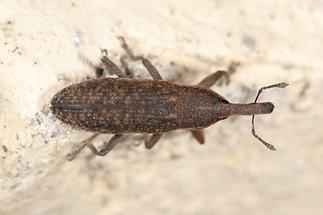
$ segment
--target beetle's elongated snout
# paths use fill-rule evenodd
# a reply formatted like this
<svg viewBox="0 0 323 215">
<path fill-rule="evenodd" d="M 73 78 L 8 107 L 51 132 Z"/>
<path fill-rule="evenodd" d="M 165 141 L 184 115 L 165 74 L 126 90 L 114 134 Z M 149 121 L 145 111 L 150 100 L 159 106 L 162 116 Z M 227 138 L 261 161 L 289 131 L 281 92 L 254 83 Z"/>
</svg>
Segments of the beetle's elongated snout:
<svg viewBox="0 0 323 215">
<path fill-rule="evenodd" d="M 273 112 L 274 107 L 273 103 L 269 102 L 264 102 L 266 103 L 258 103 L 240 104 L 236 103 L 220 104 L 219 107 L 219 112 L 222 113 L 220 114 L 225 116 L 236 115 L 252 115 L 265 114 L 269 114 Z"/>
<path fill-rule="evenodd" d="M 274 108 L 274 104 L 270 102 L 267 102 L 263 103 L 259 103 L 262 104 L 263 111 L 265 111 L 262 113 L 266 114 L 269 114 L 273 112 Z"/>
</svg>

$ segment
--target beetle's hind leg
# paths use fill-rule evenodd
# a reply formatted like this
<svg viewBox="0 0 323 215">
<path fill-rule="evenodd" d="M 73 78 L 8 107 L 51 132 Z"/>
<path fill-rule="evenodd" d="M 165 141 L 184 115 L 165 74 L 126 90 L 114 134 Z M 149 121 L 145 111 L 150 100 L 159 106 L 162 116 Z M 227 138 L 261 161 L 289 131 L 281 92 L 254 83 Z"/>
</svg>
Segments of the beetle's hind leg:
<svg viewBox="0 0 323 215">
<path fill-rule="evenodd" d="M 159 72 L 153 64 L 146 58 L 141 55 L 134 55 L 133 51 L 132 50 L 128 45 L 123 37 L 118 37 L 121 43 L 122 48 L 124 49 L 127 55 L 126 56 L 122 56 L 120 60 L 122 65 L 127 69 L 128 67 L 125 59 L 128 57 L 132 60 L 137 61 L 137 60 L 141 60 L 143 64 L 148 71 L 152 77 L 154 79 L 158 80 L 162 80 L 162 78 Z"/>
<path fill-rule="evenodd" d="M 66 155 L 67 159 L 67 160 L 71 161 L 75 159 L 78 154 L 89 144 L 93 144 L 90 142 L 92 142 L 94 138 L 98 136 L 100 134 L 95 134 L 90 137 L 84 140 L 79 144 L 77 144 L 75 148 L 74 148 L 72 152 L 71 152 Z"/>
<path fill-rule="evenodd" d="M 106 155 L 123 139 L 124 135 L 119 134 L 115 134 L 109 141 L 104 143 L 100 150 L 97 149 L 92 143 L 88 143 L 87 145 L 94 154 L 98 156 L 104 156 Z"/>
<path fill-rule="evenodd" d="M 119 134 L 115 134 L 109 141 L 104 143 L 102 147 L 98 150 L 92 143 L 93 139 L 99 135 L 100 134 L 95 134 L 80 143 L 82 144 L 77 145 L 75 149 L 70 153 L 66 156 L 69 161 L 74 160 L 77 155 L 87 146 L 95 155 L 100 156 L 104 156 L 107 154 L 123 139 L 124 135 Z"/>
</svg>

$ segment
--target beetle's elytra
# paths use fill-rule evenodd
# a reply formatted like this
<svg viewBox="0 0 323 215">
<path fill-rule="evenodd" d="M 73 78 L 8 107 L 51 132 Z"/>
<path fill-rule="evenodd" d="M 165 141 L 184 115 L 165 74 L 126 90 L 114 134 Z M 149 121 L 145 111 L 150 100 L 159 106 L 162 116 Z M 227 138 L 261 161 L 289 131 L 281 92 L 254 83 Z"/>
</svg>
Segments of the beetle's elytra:
<svg viewBox="0 0 323 215">
<path fill-rule="evenodd" d="M 163 133 L 174 130 L 181 129 L 191 130 L 192 134 L 200 143 L 204 143 L 204 137 L 202 129 L 211 125 L 232 115 L 245 115 L 268 114 L 272 112 L 274 108 L 273 104 L 269 102 L 263 103 L 258 103 L 242 104 L 235 104 L 231 103 L 215 92 L 209 89 L 226 72 L 220 71 L 212 74 L 204 79 L 197 85 L 181 85 L 174 83 L 163 81 L 157 70 L 146 58 L 133 55 L 123 38 L 121 38 L 124 47 L 130 57 L 134 59 L 141 59 L 144 65 L 154 79 L 152 80 L 147 79 L 143 80 L 133 79 L 126 77 L 110 59 L 105 56 L 101 57 L 105 69 L 117 75 L 119 78 L 98 78 L 71 85 L 58 92 L 51 100 L 51 110 L 56 117 L 62 121 L 74 127 L 97 133 L 89 139 L 93 139 L 98 133 L 111 133 L 116 134 L 109 142 L 105 144 L 101 150 L 97 150 L 89 141 L 84 141 L 84 145 L 86 145 L 96 154 L 102 156 L 108 153 L 122 138 L 126 133 L 148 133 L 153 134 L 150 140 L 146 142 L 146 147 L 151 148 L 159 140 Z M 286 83 L 279 83 L 261 89 L 257 95 L 257 99 L 262 90 L 275 87 L 287 87 Z M 275 149 L 273 146 L 265 142 L 255 134 L 254 129 L 252 133 L 270 149 Z"/>
</svg>

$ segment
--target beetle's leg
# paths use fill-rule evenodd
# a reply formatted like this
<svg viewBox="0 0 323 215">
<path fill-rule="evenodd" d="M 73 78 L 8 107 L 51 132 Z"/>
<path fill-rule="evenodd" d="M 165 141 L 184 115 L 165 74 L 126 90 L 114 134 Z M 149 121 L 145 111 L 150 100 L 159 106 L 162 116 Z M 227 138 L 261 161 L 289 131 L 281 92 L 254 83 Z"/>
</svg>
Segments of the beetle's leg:
<svg viewBox="0 0 323 215">
<path fill-rule="evenodd" d="M 144 57 L 140 55 L 134 55 L 133 51 L 130 48 L 123 37 L 118 37 L 121 42 L 121 44 L 122 48 L 126 51 L 127 55 L 127 56 L 122 57 L 120 60 L 122 64 L 122 65 L 126 67 L 125 57 L 131 57 L 129 58 L 135 61 L 138 60 L 142 60 L 142 62 L 145 67 L 153 78 L 154 79 L 158 80 L 162 80 L 162 78 L 158 71 L 152 64 L 149 60 Z"/>
<path fill-rule="evenodd" d="M 103 71 L 105 70 L 102 67 L 102 65 L 98 65 L 94 64 L 94 63 L 84 56 L 80 54 L 78 56 L 80 59 L 82 61 L 94 70 L 95 74 L 95 77 L 98 78 L 102 78 L 104 75 Z"/>
<path fill-rule="evenodd" d="M 74 160 L 77 155 L 89 144 L 91 144 L 92 140 L 100 134 L 95 134 L 90 137 L 84 140 L 79 144 L 77 144 L 73 151 L 67 154 L 66 156 L 69 161 Z"/>
<path fill-rule="evenodd" d="M 162 78 L 159 72 L 152 64 L 149 60 L 143 57 L 142 60 L 143 65 L 144 65 L 150 74 L 153 78 L 153 79 L 158 80 L 162 80 Z"/>
<path fill-rule="evenodd" d="M 202 86 L 208 88 L 212 87 L 221 77 L 225 76 L 227 80 L 228 78 L 229 80 L 229 76 L 227 72 L 225 71 L 219 70 L 221 71 L 216 71 L 218 72 L 213 73 L 206 77 L 197 84 L 200 86 Z"/>
<path fill-rule="evenodd" d="M 160 133 L 156 133 L 158 134 L 153 134 L 149 140 L 147 141 L 145 141 L 145 145 L 146 149 L 151 149 L 159 140 L 162 136 L 162 134 Z"/>
<path fill-rule="evenodd" d="M 126 71 L 129 69 L 128 66 L 126 59 L 129 58 L 134 61 L 142 59 L 142 56 L 140 56 L 134 55 L 132 50 L 128 45 L 125 40 L 124 37 L 121 36 L 117 38 L 121 41 L 120 42 L 122 47 L 125 51 L 126 53 L 126 55 L 124 55 L 120 58 L 120 62 L 121 62 L 123 69 L 124 67 Z"/>
<path fill-rule="evenodd" d="M 200 144 L 204 144 L 205 139 L 204 137 L 204 133 L 202 129 L 193 129 L 195 130 L 191 130 L 191 132 L 193 136 Z"/>
<path fill-rule="evenodd" d="M 142 56 L 140 55 L 134 55 L 133 52 L 126 42 L 127 41 L 123 38 L 125 37 L 119 36 L 118 39 L 120 40 L 122 48 L 126 51 L 127 55 L 133 60 L 136 61 L 134 60 L 138 60 L 142 59 Z M 121 59 L 121 61 L 123 60 L 125 59 Z"/>
<path fill-rule="evenodd" d="M 103 64 L 104 68 L 105 69 L 121 78 L 124 77 L 126 77 L 125 73 L 124 75 L 123 73 L 114 62 L 113 62 L 106 56 L 102 56 L 101 60 Z"/>
<path fill-rule="evenodd" d="M 109 141 L 104 143 L 101 149 L 99 151 L 92 143 L 88 143 L 87 145 L 94 154 L 98 156 L 104 156 L 110 152 L 121 140 L 124 136 L 124 135 L 119 134 L 115 134 Z"/>
</svg>

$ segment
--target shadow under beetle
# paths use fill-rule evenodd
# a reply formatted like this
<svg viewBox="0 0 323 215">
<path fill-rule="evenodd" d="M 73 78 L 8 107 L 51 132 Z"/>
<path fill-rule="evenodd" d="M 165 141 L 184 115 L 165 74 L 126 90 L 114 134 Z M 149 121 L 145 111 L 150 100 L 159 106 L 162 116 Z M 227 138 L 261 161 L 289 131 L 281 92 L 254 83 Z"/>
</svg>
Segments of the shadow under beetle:
<svg viewBox="0 0 323 215">
<path fill-rule="evenodd" d="M 145 57 L 135 56 L 122 37 L 120 37 L 121 42 L 129 57 L 134 60 L 140 60 L 153 78 L 152 80 L 147 79 L 141 80 L 128 78 L 105 54 L 101 59 L 105 70 L 118 76 L 118 78 L 98 78 L 71 85 L 58 92 L 51 100 L 51 110 L 58 119 L 74 127 L 96 133 L 87 139 L 74 151 L 67 156 L 71 161 L 85 146 L 89 147 L 93 153 L 99 156 L 103 156 L 110 152 L 123 138 L 125 134 L 134 133 L 148 133 L 153 135 L 145 144 L 146 148 L 151 149 L 161 137 L 163 133 L 179 129 L 189 130 L 200 144 L 204 143 L 203 129 L 232 115 L 252 115 L 252 134 L 270 150 L 276 150 L 274 146 L 261 139 L 256 133 L 254 127 L 254 115 L 263 114 L 270 114 L 275 107 L 271 102 L 257 103 L 257 99 L 263 90 L 276 87 L 283 88 L 289 85 L 285 83 L 280 83 L 261 88 L 258 93 L 254 102 L 247 104 L 231 103 L 209 88 L 223 76 L 227 75 L 225 71 L 218 71 L 206 77 L 196 85 L 182 85 L 164 81 L 156 68 Z M 111 133 L 115 135 L 98 150 L 91 142 L 99 133 Z"/>
</svg>

